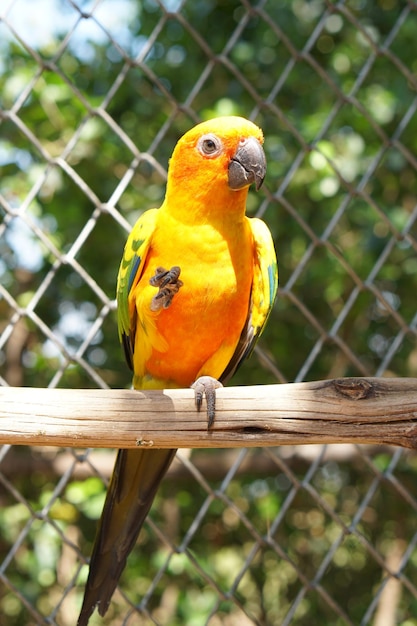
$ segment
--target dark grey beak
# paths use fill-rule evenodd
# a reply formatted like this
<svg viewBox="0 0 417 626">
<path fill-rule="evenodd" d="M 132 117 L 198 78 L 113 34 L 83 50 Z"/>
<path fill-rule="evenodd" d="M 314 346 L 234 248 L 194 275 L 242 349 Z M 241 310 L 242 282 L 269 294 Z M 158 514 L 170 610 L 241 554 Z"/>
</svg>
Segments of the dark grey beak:
<svg viewBox="0 0 417 626">
<path fill-rule="evenodd" d="M 257 191 L 261 187 L 266 173 L 266 161 L 265 154 L 261 145 L 257 139 L 253 137 L 249 137 L 240 144 L 235 154 L 230 162 L 228 172 L 228 181 L 229 187 L 233 190 L 238 190 L 254 183 Z"/>
</svg>

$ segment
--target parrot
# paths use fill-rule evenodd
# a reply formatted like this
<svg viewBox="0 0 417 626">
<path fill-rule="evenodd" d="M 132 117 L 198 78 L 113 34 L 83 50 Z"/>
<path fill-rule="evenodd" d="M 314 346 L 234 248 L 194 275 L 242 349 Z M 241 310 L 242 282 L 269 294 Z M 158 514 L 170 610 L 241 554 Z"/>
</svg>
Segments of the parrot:
<svg viewBox="0 0 417 626">
<path fill-rule="evenodd" d="M 117 283 L 118 331 L 127 362 L 133 373 L 134 389 L 193 388 L 197 410 L 206 402 L 208 428 L 212 427 L 215 416 L 216 390 L 229 380 L 243 360 L 252 352 L 272 309 L 278 286 L 277 262 L 273 240 L 269 229 L 261 219 L 246 217 L 246 202 L 250 184 L 259 190 L 267 173 L 262 130 L 249 120 L 238 116 L 222 116 L 199 123 L 179 139 L 169 161 L 165 197 L 159 209 L 144 210 L 128 236 L 120 266 Z M 120 577 L 150 509 L 160 483 L 174 458 L 176 449 L 119 449 L 93 547 L 78 626 L 86 626 L 96 607 L 101 617 L 105 615 Z"/>
</svg>

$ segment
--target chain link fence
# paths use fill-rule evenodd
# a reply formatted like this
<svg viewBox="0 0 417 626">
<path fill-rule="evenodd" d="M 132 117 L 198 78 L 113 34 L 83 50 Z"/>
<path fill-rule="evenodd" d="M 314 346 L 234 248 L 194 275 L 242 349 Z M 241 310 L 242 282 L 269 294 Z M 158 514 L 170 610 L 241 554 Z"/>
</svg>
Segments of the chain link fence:
<svg viewBox="0 0 417 626">
<path fill-rule="evenodd" d="M 130 379 L 116 336 L 114 291 L 117 269 L 127 232 L 143 209 L 158 206 L 163 196 L 168 158 L 178 137 L 196 122 L 220 114 L 239 114 L 254 120 L 265 130 L 268 173 L 262 192 L 250 195 L 248 213 L 264 217 L 274 235 L 280 267 L 280 296 L 255 354 L 235 377 L 234 384 L 272 383 L 357 375 L 416 377 L 417 149 L 417 3 L 388 0 L 305 1 L 125 0 L 3 0 L 0 5 L 0 212 L 0 384 L 42 387 L 127 387 Z M 104 620 L 94 616 L 90 624 L 233 625 L 309 624 L 407 626 L 417 625 L 417 549 L 415 479 L 416 455 L 397 449 L 345 446 L 181 452 L 165 481 Z M 4 446 L 0 454 L 0 623 L 74 625 L 80 607 L 90 551 L 114 457 L 110 451 L 61 450 Z"/>
</svg>

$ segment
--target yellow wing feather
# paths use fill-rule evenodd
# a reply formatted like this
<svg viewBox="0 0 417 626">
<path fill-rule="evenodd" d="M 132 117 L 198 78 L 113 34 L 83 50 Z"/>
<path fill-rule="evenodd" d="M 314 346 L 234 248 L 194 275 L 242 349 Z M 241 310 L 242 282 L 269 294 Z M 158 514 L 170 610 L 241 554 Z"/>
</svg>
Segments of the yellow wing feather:
<svg viewBox="0 0 417 626">
<path fill-rule="evenodd" d="M 266 224 L 260 219 L 254 218 L 250 220 L 254 239 L 255 250 L 254 277 L 253 275 L 252 296 L 251 325 L 252 325 L 255 340 L 259 337 L 266 323 L 274 303 L 278 287 L 278 270 L 274 246 L 271 234 Z"/>
<path fill-rule="evenodd" d="M 251 353 L 265 325 L 273 306 L 278 288 L 278 270 L 274 245 L 271 234 L 266 224 L 258 218 L 247 218 L 252 230 L 254 250 L 253 267 L 253 275 L 250 304 L 247 319 L 234 353 L 220 380 L 224 382 L 231 378 L 239 366 Z"/>
<path fill-rule="evenodd" d="M 117 282 L 118 326 L 119 338 L 124 347 L 126 359 L 131 369 L 133 369 L 133 357 L 137 319 L 134 298 L 130 297 L 141 277 L 155 227 L 157 213 L 157 209 L 150 209 L 142 214 L 134 226 L 127 240 L 119 270 Z"/>
</svg>

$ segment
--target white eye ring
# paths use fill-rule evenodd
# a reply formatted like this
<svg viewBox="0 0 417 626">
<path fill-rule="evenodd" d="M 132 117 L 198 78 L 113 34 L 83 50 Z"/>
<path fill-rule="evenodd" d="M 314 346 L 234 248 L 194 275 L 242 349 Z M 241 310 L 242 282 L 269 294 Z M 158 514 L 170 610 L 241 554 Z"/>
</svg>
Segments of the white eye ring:
<svg viewBox="0 0 417 626">
<path fill-rule="evenodd" d="M 215 135 L 211 133 L 201 136 L 198 142 L 197 147 L 199 151 L 203 156 L 210 157 L 215 157 L 219 155 L 222 151 L 223 146 L 220 139 Z"/>
</svg>

